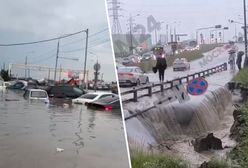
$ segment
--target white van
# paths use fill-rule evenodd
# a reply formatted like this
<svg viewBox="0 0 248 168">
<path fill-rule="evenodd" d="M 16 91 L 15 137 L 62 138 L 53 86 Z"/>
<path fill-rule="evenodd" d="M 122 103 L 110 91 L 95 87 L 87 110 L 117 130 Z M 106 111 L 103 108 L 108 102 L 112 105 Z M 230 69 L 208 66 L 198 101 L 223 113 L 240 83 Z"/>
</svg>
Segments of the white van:
<svg viewBox="0 0 248 168">
<path fill-rule="evenodd" d="M 46 102 L 44 103 L 49 103 L 49 99 L 48 95 L 46 91 L 41 89 L 29 89 L 25 91 L 24 95 L 23 95 L 25 99 L 30 100 L 40 100 Z"/>
</svg>

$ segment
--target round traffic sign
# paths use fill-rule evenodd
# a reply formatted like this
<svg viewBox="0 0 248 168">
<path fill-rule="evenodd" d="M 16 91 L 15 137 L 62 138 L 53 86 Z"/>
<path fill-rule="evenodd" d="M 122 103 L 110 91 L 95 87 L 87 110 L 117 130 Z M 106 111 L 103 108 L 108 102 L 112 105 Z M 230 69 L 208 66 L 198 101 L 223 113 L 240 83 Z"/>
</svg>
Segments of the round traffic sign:
<svg viewBox="0 0 248 168">
<path fill-rule="evenodd" d="M 95 63 L 97 64 L 94 64 L 94 69 L 95 71 L 99 71 L 101 67 L 99 63 Z"/>
<path fill-rule="evenodd" d="M 208 87 L 208 83 L 204 78 L 200 77 L 199 78 L 193 79 L 188 82 L 187 86 L 187 90 L 189 94 L 194 95 L 201 95 L 206 91 Z"/>
</svg>

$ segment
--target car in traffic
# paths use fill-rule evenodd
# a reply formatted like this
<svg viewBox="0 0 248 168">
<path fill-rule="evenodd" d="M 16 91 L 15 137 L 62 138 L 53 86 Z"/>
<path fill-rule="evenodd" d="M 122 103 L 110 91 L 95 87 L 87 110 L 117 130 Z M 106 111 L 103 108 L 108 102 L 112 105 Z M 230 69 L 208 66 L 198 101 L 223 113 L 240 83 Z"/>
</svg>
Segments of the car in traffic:
<svg viewBox="0 0 248 168">
<path fill-rule="evenodd" d="M 48 87 L 46 91 L 47 91 L 49 97 L 60 98 L 77 98 L 81 96 L 82 95 L 87 93 L 86 91 L 74 86 L 66 85 L 59 85 L 55 86 L 52 86 Z"/>
<path fill-rule="evenodd" d="M 155 55 L 151 52 L 147 52 L 149 53 L 144 53 L 141 58 L 142 63 L 143 61 L 156 60 L 156 59 Z"/>
<path fill-rule="evenodd" d="M 183 71 L 191 69 L 190 68 L 190 64 L 187 60 L 186 58 L 177 58 L 173 63 L 173 71 Z"/>
<path fill-rule="evenodd" d="M 113 96 L 116 94 L 104 92 L 94 92 L 92 93 L 87 93 L 75 99 L 72 99 L 72 102 L 76 104 L 86 104 L 100 99 L 108 96 Z"/>
<path fill-rule="evenodd" d="M 113 96 L 108 96 L 104 98 L 97 100 L 87 104 L 87 108 L 92 109 L 98 110 L 111 111 L 115 109 L 116 110 L 120 109 L 120 100 L 118 95 L 111 95 Z"/>
<path fill-rule="evenodd" d="M 23 97 L 28 100 L 40 100 L 46 103 L 49 103 L 49 99 L 48 95 L 46 91 L 41 89 L 28 89 L 26 90 L 25 91 Z"/>
<path fill-rule="evenodd" d="M 120 86 L 129 85 L 137 85 L 149 83 L 149 77 L 146 75 L 144 73 L 140 68 L 136 66 L 131 66 L 133 67 L 120 67 L 118 70 L 118 74 L 119 84 Z"/>
</svg>

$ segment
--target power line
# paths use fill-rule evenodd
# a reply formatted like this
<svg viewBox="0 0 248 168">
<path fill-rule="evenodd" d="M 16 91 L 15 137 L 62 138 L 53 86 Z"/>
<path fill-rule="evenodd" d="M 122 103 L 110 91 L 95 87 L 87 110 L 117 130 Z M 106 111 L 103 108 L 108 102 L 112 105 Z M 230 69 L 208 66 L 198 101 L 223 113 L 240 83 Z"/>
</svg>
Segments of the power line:
<svg viewBox="0 0 248 168">
<path fill-rule="evenodd" d="M 57 40 L 68 37 L 78 34 L 79 34 L 86 31 L 87 30 L 83 30 L 70 34 L 58 37 L 44 40 L 29 42 L 18 43 L 8 44 L 0 44 L 0 46 L 5 47 L 13 46 L 24 45 L 29 45 L 34 44 L 47 42 Z"/>
</svg>

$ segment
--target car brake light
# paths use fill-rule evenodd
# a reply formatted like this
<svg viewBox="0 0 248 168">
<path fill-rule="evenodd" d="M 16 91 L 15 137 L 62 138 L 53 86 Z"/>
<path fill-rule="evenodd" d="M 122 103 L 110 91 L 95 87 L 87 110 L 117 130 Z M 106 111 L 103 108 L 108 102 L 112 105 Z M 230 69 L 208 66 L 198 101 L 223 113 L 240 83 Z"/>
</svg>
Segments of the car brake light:
<svg viewBox="0 0 248 168">
<path fill-rule="evenodd" d="M 131 77 L 134 76 L 132 73 L 127 73 L 126 75 Z"/>
<path fill-rule="evenodd" d="M 110 105 L 106 105 L 108 106 L 104 106 L 104 109 L 107 111 L 112 111 L 112 106 Z"/>
</svg>

